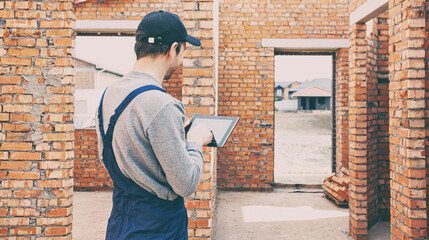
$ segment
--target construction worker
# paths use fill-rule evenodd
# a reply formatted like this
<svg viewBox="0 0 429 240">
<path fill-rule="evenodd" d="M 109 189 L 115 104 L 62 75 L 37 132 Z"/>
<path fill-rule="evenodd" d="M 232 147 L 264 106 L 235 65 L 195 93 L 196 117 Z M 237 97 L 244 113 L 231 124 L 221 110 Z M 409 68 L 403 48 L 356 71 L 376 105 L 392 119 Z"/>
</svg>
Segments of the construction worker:
<svg viewBox="0 0 429 240">
<path fill-rule="evenodd" d="M 196 189 L 201 177 L 203 162 L 202 146 L 212 141 L 212 132 L 202 124 L 194 126 L 185 134 L 185 111 L 182 103 L 165 92 L 162 88 L 162 82 L 168 80 L 181 64 L 187 43 L 197 46 L 202 45 L 199 40 L 187 34 L 186 28 L 177 15 L 163 11 L 157 11 L 146 15 L 137 27 L 135 49 L 137 60 L 132 70 L 107 88 L 102 97 L 97 116 L 99 143 L 101 161 L 108 171 L 114 183 L 113 206 L 107 227 L 106 240 L 117 240 L 147 239 L 154 240 L 162 239 L 177 240 L 187 239 L 187 213 L 184 203 L 184 197 L 190 196 Z"/>
</svg>

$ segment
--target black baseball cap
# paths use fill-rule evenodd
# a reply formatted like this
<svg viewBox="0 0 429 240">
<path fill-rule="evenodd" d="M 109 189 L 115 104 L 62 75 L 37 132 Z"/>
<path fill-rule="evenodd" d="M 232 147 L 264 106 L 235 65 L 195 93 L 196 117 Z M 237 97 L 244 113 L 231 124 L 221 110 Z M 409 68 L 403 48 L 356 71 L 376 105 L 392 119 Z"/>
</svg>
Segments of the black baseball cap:
<svg viewBox="0 0 429 240">
<path fill-rule="evenodd" d="M 200 40 L 187 34 L 187 31 L 183 23 L 177 15 L 166 11 L 160 10 L 161 11 L 152 12 L 146 15 L 141 21 L 138 26 L 137 31 L 141 30 L 146 35 L 142 38 L 136 40 L 150 43 L 159 44 L 171 44 L 175 42 L 188 42 L 193 45 L 197 46 L 201 46 Z"/>
</svg>

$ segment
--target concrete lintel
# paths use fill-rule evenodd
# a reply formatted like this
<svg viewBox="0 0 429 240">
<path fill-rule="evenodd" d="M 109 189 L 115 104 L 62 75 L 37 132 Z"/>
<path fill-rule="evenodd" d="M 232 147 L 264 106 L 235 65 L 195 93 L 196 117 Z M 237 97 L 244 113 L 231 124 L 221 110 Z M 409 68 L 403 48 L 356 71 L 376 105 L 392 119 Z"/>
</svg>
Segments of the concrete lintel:
<svg viewBox="0 0 429 240">
<path fill-rule="evenodd" d="M 140 21 L 136 20 L 77 20 L 76 23 L 77 28 L 77 32 L 86 33 L 98 33 L 96 32 L 104 33 L 108 32 L 109 33 L 135 33 L 138 25 Z"/>
<path fill-rule="evenodd" d="M 349 48 L 349 39 L 262 39 L 262 47 L 273 47 L 279 50 L 290 51 L 334 51 L 343 48 Z"/>
<path fill-rule="evenodd" d="M 356 9 L 350 14 L 350 26 L 352 26 L 357 23 L 364 23 L 376 17 L 384 12 L 388 11 L 388 6 L 389 0 L 367 0 L 366 2 Z"/>
</svg>

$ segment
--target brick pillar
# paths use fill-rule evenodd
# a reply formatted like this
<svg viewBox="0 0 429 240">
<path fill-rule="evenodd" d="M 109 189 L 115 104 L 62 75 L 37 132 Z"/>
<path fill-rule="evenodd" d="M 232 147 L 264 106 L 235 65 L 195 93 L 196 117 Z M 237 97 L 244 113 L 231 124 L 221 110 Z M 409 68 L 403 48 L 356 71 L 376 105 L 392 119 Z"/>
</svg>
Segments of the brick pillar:
<svg viewBox="0 0 429 240">
<path fill-rule="evenodd" d="M 425 77 L 425 93 L 426 109 L 425 113 L 426 140 L 425 148 L 426 160 L 426 197 L 427 195 L 426 202 L 426 209 L 429 209 L 429 123 L 428 125 L 429 117 L 429 79 Z M 428 36 L 429 32 L 429 10 L 428 1 L 426 0 L 426 36 Z M 426 42 L 425 47 L 426 55 L 425 60 L 426 64 L 424 65 L 429 66 L 429 38 L 426 37 Z M 429 219 L 429 211 L 427 211 L 427 219 Z M 427 229 L 429 229 L 429 221 L 427 221 Z M 426 66 L 426 71 L 427 71 L 427 67 Z"/>
<path fill-rule="evenodd" d="M 73 181 L 72 177 L 74 129 L 73 125 L 74 101 L 74 72 L 72 60 L 75 31 L 75 18 L 73 0 L 55 1 L 4 1 L 0 2 L 0 77 L 0 183 L 0 238 L 36 239 L 71 239 Z"/>
<path fill-rule="evenodd" d="M 367 174 L 367 212 L 368 230 L 377 222 L 378 208 L 377 194 L 378 194 L 377 182 L 378 178 L 378 137 L 377 135 L 379 131 L 378 126 L 378 122 L 379 118 L 378 113 L 378 103 L 377 98 L 378 94 L 377 81 L 377 61 L 378 57 L 377 24 L 375 23 L 376 19 L 374 19 L 366 24 L 371 27 L 372 31 L 367 30 L 367 48 L 366 71 L 367 78 L 366 81 L 366 101 L 367 119 L 366 123 L 367 139 Z"/>
<path fill-rule="evenodd" d="M 390 82 L 389 87 L 390 103 L 390 123 L 389 127 L 390 137 L 391 203 L 391 223 L 392 239 L 427 239 L 427 193 L 425 139 L 426 125 L 424 117 L 426 104 L 425 91 L 425 52 L 426 0 L 389 0 L 389 9 L 390 26 L 389 33 L 389 62 Z"/>
<path fill-rule="evenodd" d="M 340 173 L 341 166 L 348 168 L 349 162 L 348 153 L 349 155 L 349 137 L 348 132 L 349 126 L 348 118 L 349 120 L 348 98 L 349 78 L 349 70 L 348 49 L 342 49 L 337 52 L 336 57 L 336 102 L 333 104 L 336 104 L 336 150 L 336 173 Z"/>
<path fill-rule="evenodd" d="M 216 84 L 214 66 L 214 52 L 213 29 L 214 25 L 213 14 L 213 1 L 203 1 L 185 0 L 184 5 L 183 19 L 190 34 L 202 40 L 202 47 L 194 47 L 189 44 L 185 54 L 183 67 L 182 100 L 186 107 L 186 111 L 189 117 L 195 114 L 216 115 Z M 216 149 L 204 147 L 204 162 L 202 180 L 195 194 L 186 200 L 186 205 L 188 209 L 189 223 L 188 231 L 190 239 L 211 239 L 213 231 L 214 204 L 216 189 Z"/>
<path fill-rule="evenodd" d="M 349 92 L 349 158 L 350 180 L 349 194 L 350 200 L 349 204 L 350 210 L 350 235 L 355 239 L 367 239 L 368 229 L 368 143 L 368 123 L 367 96 L 368 92 L 367 85 L 367 71 L 366 66 L 367 52 L 366 25 L 358 23 L 351 27 L 350 48 L 350 69 Z"/>
<path fill-rule="evenodd" d="M 375 135 L 377 139 L 376 147 L 377 159 L 377 182 L 378 216 L 377 218 L 383 221 L 389 221 L 390 217 L 390 178 L 389 155 L 389 111 L 388 68 L 388 43 L 389 39 L 388 28 L 388 15 L 386 12 L 375 19 L 374 33 L 377 41 L 376 50 L 377 57 L 374 67 L 376 70 L 376 79 L 374 79 L 376 84 L 375 101 L 377 105 L 376 125 L 375 126 L 377 130 Z"/>
</svg>

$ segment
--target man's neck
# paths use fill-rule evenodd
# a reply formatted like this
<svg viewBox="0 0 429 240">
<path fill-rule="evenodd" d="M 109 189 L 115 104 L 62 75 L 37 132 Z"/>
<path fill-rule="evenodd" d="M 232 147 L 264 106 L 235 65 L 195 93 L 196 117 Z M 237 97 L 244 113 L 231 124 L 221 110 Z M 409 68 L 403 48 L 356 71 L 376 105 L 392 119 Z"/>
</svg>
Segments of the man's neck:
<svg viewBox="0 0 429 240">
<path fill-rule="evenodd" d="M 167 71 L 166 65 L 167 67 L 167 65 L 162 57 L 155 58 L 149 57 L 143 57 L 136 61 L 132 71 L 145 73 L 152 76 L 153 77 L 159 82 L 162 84 L 164 78 Z"/>
</svg>

